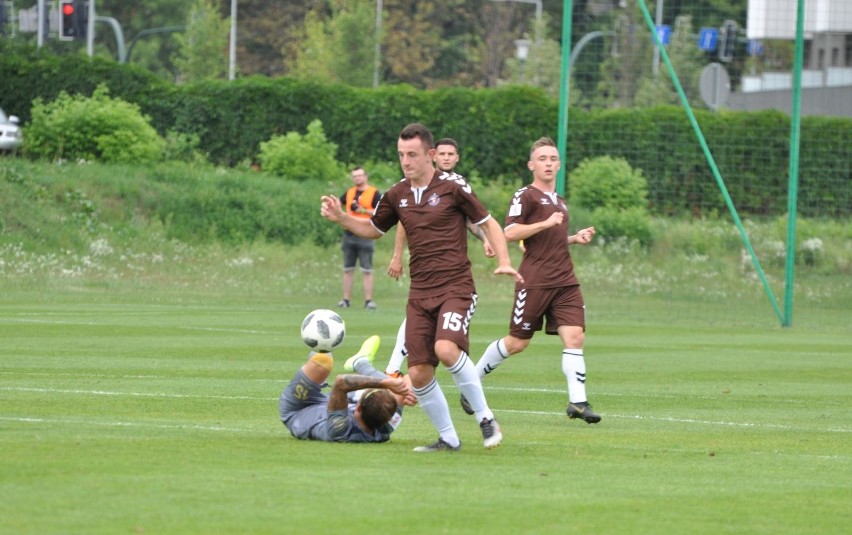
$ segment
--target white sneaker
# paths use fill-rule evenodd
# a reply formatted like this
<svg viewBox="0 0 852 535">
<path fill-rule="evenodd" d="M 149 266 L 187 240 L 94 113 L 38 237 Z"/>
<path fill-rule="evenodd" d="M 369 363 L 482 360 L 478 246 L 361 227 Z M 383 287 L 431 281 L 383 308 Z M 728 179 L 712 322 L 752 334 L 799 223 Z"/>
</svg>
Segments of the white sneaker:
<svg viewBox="0 0 852 535">
<path fill-rule="evenodd" d="M 436 442 L 425 446 L 419 446 L 413 449 L 414 452 L 423 453 L 428 453 L 442 451 L 450 451 L 452 452 L 461 450 L 461 443 L 457 446 L 452 446 L 439 437 Z"/>
<path fill-rule="evenodd" d="M 484 441 L 483 444 L 486 449 L 490 449 L 499 446 L 502 441 L 503 437 L 500 426 L 495 419 L 489 420 L 484 417 L 480 424 L 481 429 Z"/>
</svg>

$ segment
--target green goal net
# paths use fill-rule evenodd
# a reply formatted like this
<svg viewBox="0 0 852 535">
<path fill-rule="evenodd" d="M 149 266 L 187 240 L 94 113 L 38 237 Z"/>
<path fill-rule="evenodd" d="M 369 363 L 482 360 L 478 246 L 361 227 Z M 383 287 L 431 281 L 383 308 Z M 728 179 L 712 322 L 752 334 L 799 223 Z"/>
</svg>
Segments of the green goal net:
<svg viewBox="0 0 852 535">
<path fill-rule="evenodd" d="M 635 2 L 565 2 L 562 42 L 572 42 L 571 49 L 562 49 L 562 88 L 560 100 L 560 147 L 565 151 L 564 186 L 570 201 L 572 173 L 582 161 L 606 156 L 623 159 L 647 178 L 649 212 L 655 223 L 653 254 L 635 246 L 635 262 L 612 265 L 592 261 L 593 273 L 618 292 L 600 291 L 619 301 L 621 310 L 631 314 L 642 298 L 654 297 L 669 317 L 707 315 L 712 320 L 758 321 L 775 319 L 782 325 L 791 326 L 795 301 L 826 311 L 842 309 L 852 296 L 849 284 L 841 281 L 849 269 L 849 219 L 852 209 L 852 3 L 841 1 L 752 0 L 748 2 Z M 653 262 L 641 262 L 646 254 L 667 255 L 668 268 L 655 274 Z"/>
</svg>

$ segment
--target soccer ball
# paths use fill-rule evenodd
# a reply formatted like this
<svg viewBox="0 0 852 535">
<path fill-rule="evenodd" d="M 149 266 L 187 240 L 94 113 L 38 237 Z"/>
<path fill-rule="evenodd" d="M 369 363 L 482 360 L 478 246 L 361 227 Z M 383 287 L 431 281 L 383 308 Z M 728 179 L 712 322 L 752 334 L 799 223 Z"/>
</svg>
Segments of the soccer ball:
<svg viewBox="0 0 852 535">
<path fill-rule="evenodd" d="M 304 343 L 314 351 L 322 353 L 330 352 L 337 347 L 343 342 L 345 335 L 345 323 L 341 317 L 335 312 L 327 309 L 319 309 L 313 311 L 306 316 L 301 325 L 301 335 Z"/>
</svg>

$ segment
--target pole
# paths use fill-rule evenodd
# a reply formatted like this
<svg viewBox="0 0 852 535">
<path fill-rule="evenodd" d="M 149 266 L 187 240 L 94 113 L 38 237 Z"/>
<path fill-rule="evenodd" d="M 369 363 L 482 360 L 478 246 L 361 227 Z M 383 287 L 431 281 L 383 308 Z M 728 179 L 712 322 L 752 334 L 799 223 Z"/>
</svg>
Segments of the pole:
<svg viewBox="0 0 852 535">
<path fill-rule="evenodd" d="M 381 60 L 381 40 L 382 18 L 383 4 L 382 0 L 377 0 L 376 8 L 375 51 L 374 61 L 373 84 L 374 89 L 378 88 L 379 82 L 379 75 Z"/>
<path fill-rule="evenodd" d="M 570 85 L 570 62 L 572 13 L 573 9 L 572 0 L 564 0 L 563 5 L 562 40 L 560 83 L 560 93 L 557 131 L 557 146 L 561 162 L 566 160 L 567 140 L 568 108 Z M 565 165 L 561 165 L 557 175 L 556 192 L 564 196 L 565 192 Z"/>
<path fill-rule="evenodd" d="M 87 34 L 86 36 L 87 42 L 87 53 L 89 57 L 93 57 L 93 52 L 95 33 L 95 0 L 88 0 Z"/>
<path fill-rule="evenodd" d="M 615 35 L 615 32 L 611 31 L 593 31 L 584 35 L 574 46 L 571 52 L 570 59 L 570 67 L 572 70 L 574 65 L 581 52 L 588 43 L 595 38 L 604 37 L 610 37 Z"/>
<path fill-rule="evenodd" d="M 542 20 L 542 0 L 536 0 L 536 22 L 535 41 L 537 45 L 541 44 L 541 40 L 542 26 L 541 28 Z"/>
<path fill-rule="evenodd" d="M 153 34 L 176 32 L 181 32 L 185 30 L 186 26 L 172 26 L 166 27 L 154 28 L 140 31 L 138 34 L 131 39 L 126 52 L 125 62 L 130 63 L 131 54 L 136 42 L 142 37 Z"/>
<path fill-rule="evenodd" d="M 230 32 L 229 55 L 229 80 L 235 80 L 236 60 L 237 23 L 237 0 L 231 0 L 231 17 Z"/>
<path fill-rule="evenodd" d="M 126 63 L 126 59 L 127 55 L 125 45 L 123 31 L 120 25 L 116 19 L 112 17 L 105 17 L 97 16 L 95 22 L 104 22 L 110 25 L 113 30 L 115 36 L 117 47 L 117 54 L 119 63 L 122 64 Z"/>
<path fill-rule="evenodd" d="M 792 323 L 792 317 L 796 242 L 795 238 L 797 203 L 800 132 L 801 76 L 803 65 L 804 0 L 797 0 L 797 27 L 795 48 L 792 108 L 791 114 L 790 155 L 789 165 L 788 206 L 787 213 L 788 217 L 786 263 L 784 314 L 783 327 L 790 327 Z"/>
<path fill-rule="evenodd" d="M 664 0 L 657 0 L 656 4 L 655 23 L 658 29 L 662 24 L 663 8 L 663 4 Z M 658 46 L 654 46 L 653 67 L 653 73 L 656 77 L 659 71 L 660 57 L 660 50 Z"/>
<path fill-rule="evenodd" d="M 44 33 L 44 24 L 46 17 L 45 0 L 38 0 L 37 7 L 37 47 L 40 48 L 43 46 L 45 37 Z"/>
</svg>

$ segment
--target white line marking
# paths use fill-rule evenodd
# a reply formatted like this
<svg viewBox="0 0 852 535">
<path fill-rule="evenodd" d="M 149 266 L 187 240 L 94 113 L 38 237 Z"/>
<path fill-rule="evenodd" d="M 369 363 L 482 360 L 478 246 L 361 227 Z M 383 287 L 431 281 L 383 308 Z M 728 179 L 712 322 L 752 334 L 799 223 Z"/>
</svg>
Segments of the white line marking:
<svg viewBox="0 0 852 535">
<path fill-rule="evenodd" d="M 187 330 L 193 331 L 238 333 L 249 334 L 258 334 L 271 335 L 280 334 L 280 332 L 275 332 L 246 329 L 218 328 L 206 327 L 176 326 L 175 325 L 161 326 L 153 325 L 150 327 L 156 327 Z M 59 320 L 17 319 L 14 318 L 7 321 L 14 323 L 42 324 L 61 325 L 98 326 L 109 327 L 115 327 L 123 324 L 120 323 L 85 322 L 77 321 Z"/>
<path fill-rule="evenodd" d="M 203 399 L 242 400 L 272 402 L 279 399 L 270 397 L 212 395 L 154 392 L 131 392 L 96 390 L 53 389 L 47 388 L 21 387 L 0 387 L 0 391 L 8 391 L 99 396 L 122 396 L 177 399 Z M 610 418 L 615 418 L 683 424 L 694 424 L 710 426 L 737 427 L 759 429 L 776 429 L 796 431 L 842 433 L 851 433 L 852 429 L 839 427 L 825 428 L 814 428 L 766 423 L 718 421 L 658 416 L 603 413 L 600 415 Z M 563 416 L 563 412 L 543 411 L 533 411 L 509 409 L 500 409 L 495 407 L 496 412 L 540 416 Z"/>
<path fill-rule="evenodd" d="M 195 424 L 163 424 L 136 422 L 108 422 L 87 420 L 65 419 L 56 419 L 25 417 L 10 417 L 0 416 L 0 421 L 5 421 L 25 423 L 45 423 L 59 425 L 90 425 L 112 427 L 141 427 L 163 429 L 175 429 L 184 430 L 189 429 L 209 431 L 242 433 L 257 432 L 261 429 L 251 428 L 238 428 L 219 426 L 207 426 Z"/>
<path fill-rule="evenodd" d="M 830 428 L 822 429 L 776 424 L 762 423 L 714 421 L 708 420 L 640 415 L 632 415 L 605 413 L 601 412 L 601 415 L 610 418 L 615 418 L 641 420 L 676 423 L 695 424 L 714 426 L 737 427 L 760 429 L 760 428 L 777 429 L 796 431 L 850 433 L 852 429 L 842 428 Z M 496 412 L 535 415 L 563 415 L 562 412 L 537 411 L 507 410 L 496 409 Z"/>
<path fill-rule="evenodd" d="M 88 395 L 103 396 L 120 396 L 185 399 L 189 398 L 208 399 L 237 400 L 251 400 L 268 401 L 277 400 L 278 398 L 243 396 L 233 396 L 211 395 L 171 393 L 154 392 L 150 393 L 142 392 L 130 392 L 91 390 L 56 389 L 23 387 L 0 387 L 0 390 L 9 391 L 47 393 Z"/>
</svg>

